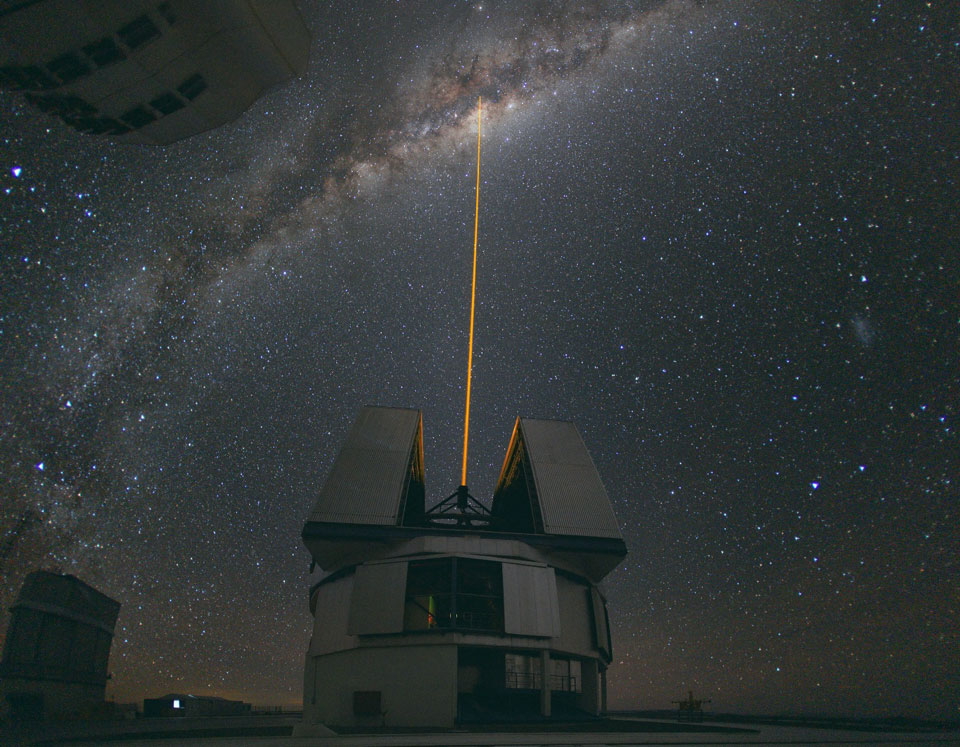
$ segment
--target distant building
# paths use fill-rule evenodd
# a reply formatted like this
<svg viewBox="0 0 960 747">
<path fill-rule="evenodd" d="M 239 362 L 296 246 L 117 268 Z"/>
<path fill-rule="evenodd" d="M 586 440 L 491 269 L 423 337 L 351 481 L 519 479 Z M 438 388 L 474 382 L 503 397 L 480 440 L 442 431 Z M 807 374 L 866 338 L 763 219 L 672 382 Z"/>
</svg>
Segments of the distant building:
<svg viewBox="0 0 960 747">
<path fill-rule="evenodd" d="M 251 713 L 251 704 L 240 701 L 228 700 L 220 697 L 171 693 L 158 698 L 143 700 L 143 711 L 144 717 L 184 717 L 207 716 L 230 716 L 245 715 Z"/>
<path fill-rule="evenodd" d="M 687 700 L 678 700 L 670 702 L 678 705 L 677 721 L 703 721 L 704 715 L 703 704 L 713 702 L 708 699 L 693 699 L 693 690 L 689 690 Z"/>
<path fill-rule="evenodd" d="M 463 488 L 435 507 L 425 510 L 421 412 L 416 410 L 366 407 L 361 412 L 337 458 L 304 527 L 302 536 L 315 561 L 328 573 L 311 589 L 310 605 L 315 621 L 305 666 L 303 735 L 326 726 L 439 726 L 498 719 L 599 713 L 605 708 L 606 670 L 612 655 L 606 601 L 597 584 L 627 553 L 606 490 L 573 423 L 518 418 L 489 511 Z"/>
<path fill-rule="evenodd" d="M 168 144 L 215 127 L 236 118 L 269 88 L 304 71 L 311 37 L 293 0 L 219 0 L 215 3 L 186 0 L 101 0 L 75 3 L 68 0 L 0 0 L 0 87 L 25 92 L 28 102 L 83 132 L 132 143 Z"/>
<path fill-rule="evenodd" d="M 104 703 L 109 653 L 120 604 L 73 576 L 37 571 L 28 575 L 11 610 L 11 619 L 0 664 L 0 709 L 5 717 L 21 720 L 70 717 L 88 715 Z"/>
</svg>

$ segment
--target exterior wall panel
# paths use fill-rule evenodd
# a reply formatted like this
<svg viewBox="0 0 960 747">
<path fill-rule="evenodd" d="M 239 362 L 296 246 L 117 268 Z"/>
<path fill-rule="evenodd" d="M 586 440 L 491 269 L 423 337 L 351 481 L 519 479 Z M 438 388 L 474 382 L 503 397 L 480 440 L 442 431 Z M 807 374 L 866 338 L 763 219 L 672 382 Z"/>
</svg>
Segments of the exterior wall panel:
<svg viewBox="0 0 960 747">
<path fill-rule="evenodd" d="M 355 575 L 347 631 L 350 635 L 360 635 L 398 633 L 403 631 L 405 590 L 407 566 L 407 562 L 394 562 L 358 566 Z"/>
<path fill-rule="evenodd" d="M 547 637 L 555 637 L 560 635 L 559 605 L 557 594 L 557 584 L 554 568 L 503 562 L 504 613 L 505 633 L 516 635 Z"/>
<path fill-rule="evenodd" d="M 597 660 L 587 660 L 582 663 L 581 671 L 582 683 L 582 692 L 577 699 L 577 706 L 588 713 L 599 716 L 602 707 L 601 688 Z"/>
<path fill-rule="evenodd" d="M 349 614 L 351 607 L 351 598 L 354 586 L 354 576 L 348 576 L 321 586 L 317 590 L 315 622 L 310 644 L 309 655 L 314 656 L 350 648 L 355 645 L 356 639 L 347 633 Z"/>
<path fill-rule="evenodd" d="M 590 595 L 588 586 L 558 574 L 557 581 L 560 616 L 561 636 L 554 648 L 567 653 L 585 656 L 597 656 L 597 650 L 594 644 L 591 622 Z"/>
<path fill-rule="evenodd" d="M 314 658 L 313 683 L 306 683 L 305 692 L 315 693 L 315 703 L 304 702 L 304 719 L 307 724 L 322 723 L 333 727 L 360 726 L 414 727 L 419 726 L 453 727 L 456 716 L 457 690 L 457 648 L 453 645 L 378 648 L 367 647 Z M 377 691 L 381 693 L 382 714 L 378 717 L 357 717 L 353 709 L 353 694 L 357 691 Z"/>
</svg>

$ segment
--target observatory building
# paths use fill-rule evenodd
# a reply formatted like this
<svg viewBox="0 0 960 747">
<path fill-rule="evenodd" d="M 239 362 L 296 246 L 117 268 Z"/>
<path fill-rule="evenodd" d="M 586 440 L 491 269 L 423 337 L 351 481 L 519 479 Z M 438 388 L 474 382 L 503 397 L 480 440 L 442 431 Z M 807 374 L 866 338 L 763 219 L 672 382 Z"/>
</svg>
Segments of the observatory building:
<svg viewBox="0 0 960 747">
<path fill-rule="evenodd" d="M 489 510 L 462 487 L 438 505 L 426 510 L 420 410 L 364 407 L 345 441 L 303 529 L 303 540 L 325 575 L 310 591 L 310 607 L 315 619 L 305 667 L 303 736 L 327 726 L 442 727 L 507 718 L 597 714 L 605 709 L 605 673 L 612 656 L 606 601 L 597 584 L 627 553 L 608 497 L 587 449 L 572 422 L 518 418 Z"/>
<path fill-rule="evenodd" d="M 131 143 L 168 144 L 215 127 L 236 118 L 269 88 L 305 70 L 311 38 L 293 0 L 220 0 L 213 2 L 134 0 L 98 0 L 89 3 L 72 0 L 0 0 L 0 87 L 24 92 L 28 102 L 81 131 Z"/>
<path fill-rule="evenodd" d="M 61 575 L 45 571 L 37 571 L 27 575 L 14 605 L 0 664 L 0 710 L 7 719 L 26 720 L 88 716 L 104 701 L 109 653 L 120 604 L 72 575 Z"/>
</svg>

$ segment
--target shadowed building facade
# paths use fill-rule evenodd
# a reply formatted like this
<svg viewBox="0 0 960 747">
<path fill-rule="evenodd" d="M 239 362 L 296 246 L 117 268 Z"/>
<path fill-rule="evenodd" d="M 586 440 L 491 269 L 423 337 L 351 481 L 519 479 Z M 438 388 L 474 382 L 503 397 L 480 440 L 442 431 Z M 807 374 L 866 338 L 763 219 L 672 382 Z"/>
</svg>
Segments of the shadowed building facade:
<svg viewBox="0 0 960 747">
<path fill-rule="evenodd" d="M 168 144 L 234 120 L 269 88 L 305 70 L 311 37 L 292 0 L 221 0 L 195 3 L 188 0 L 99 0 L 90 3 L 73 0 L 0 0 L 0 87 L 24 92 L 28 102 L 81 131 L 131 143 Z"/>
<path fill-rule="evenodd" d="M 425 507 L 421 412 L 409 409 L 364 407 L 343 445 L 302 532 L 314 560 L 327 574 L 310 591 L 310 608 L 315 620 L 305 666 L 303 735 L 321 726 L 435 726 L 529 716 L 597 714 L 605 708 L 605 673 L 612 656 L 605 598 L 597 585 L 627 553 L 609 499 L 586 449 L 573 423 L 518 418 L 489 511 L 463 489 L 428 511 Z"/>
<path fill-rule="evenodd" d="M 72 575 L 63 575 L 37 570 L 26 577 L 16 602 L 11 609 L 11 619 L 0 664 L 0 708 L 5 717 L 21 720 L 88 716 L 104 702 L 109 653 L 120 604 Z"/>
</svg>

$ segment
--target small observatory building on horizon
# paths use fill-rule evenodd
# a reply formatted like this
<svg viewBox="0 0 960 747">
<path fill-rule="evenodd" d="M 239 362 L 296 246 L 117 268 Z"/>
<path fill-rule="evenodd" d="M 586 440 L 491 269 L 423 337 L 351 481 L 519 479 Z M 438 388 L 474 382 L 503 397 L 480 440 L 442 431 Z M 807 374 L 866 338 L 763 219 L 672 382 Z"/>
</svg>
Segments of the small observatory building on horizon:
<svg viewBox="0 0 960 747">
<path fill-rule="evenodd" d="M 518 417 L 489 510 L 463 487 L 431 509 L 425 507 L 422 413 L 415 409 L 364 407 L 350 431 L 304 526 L 302 538 L 325 576 L 311 588 L 309 602 L 314 622 L 304 673 L 304 716 L 296 734 L 323 733 L 324 727 L 441 727 L 503 720 L 600 714 L 606 707 L 606 670 L 612 655 L 607 603 L 598 585 L 627 553 L 608 495 L 574 423 Z"/>
</svg>

